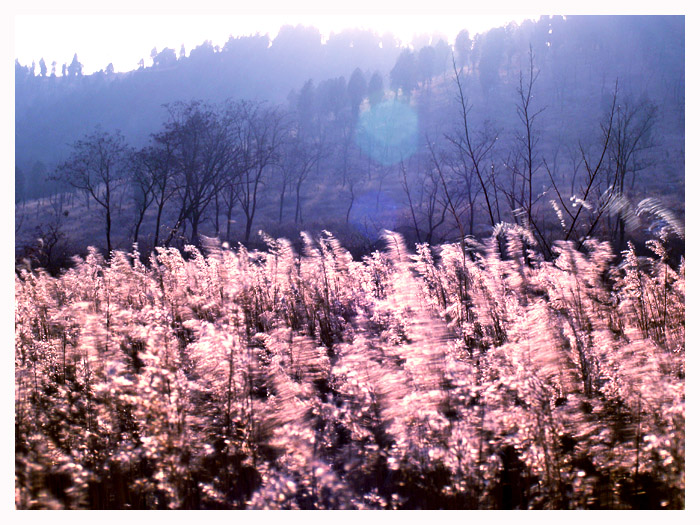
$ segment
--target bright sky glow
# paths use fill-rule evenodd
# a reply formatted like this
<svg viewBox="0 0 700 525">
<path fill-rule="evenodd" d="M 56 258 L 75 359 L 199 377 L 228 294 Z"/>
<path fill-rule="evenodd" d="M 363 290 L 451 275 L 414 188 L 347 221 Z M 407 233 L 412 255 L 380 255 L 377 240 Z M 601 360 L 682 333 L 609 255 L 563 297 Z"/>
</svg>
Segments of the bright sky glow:
<svg viewBox="0 0 700 525">
<path fill-rule="evenodd" d="M 127 71 L 137 68 L 139 60 L 143 59 L 146 65 L 151 65 L 150 52 L 155 47 L 159 50 L 168 47 L 179 53 L 182 44 L 187 53 L 208 39 L 215 45 L 223 46 L 230 36 L 267 34 L 273 39 L 281 26 L 302 24 L 317 27 L 326 39 L 331 33 L 354 27 L 372 30 L 379 34 L 391 32 L 405 44 L 409 44 L 415 35 L 440 33 L 452 43 L 459 30 L 467 28 L 471 35 L 514 21 L 519 23 L 526 18 L 536 19 L 540 15 L 527 15 L 516 9 L 505 12 L 489 14 L 452 8 L 433 8 L 411 9 L 411 3 L 396 4 L 396 10 L 371 8 L 368 2 L 357 1 L 347 9 L 322 7 L 315 9 L 307 1 L 309 8 L 290 11 L 285 8 L 249 10 L 230 8 L 217 12 L 203 9 L 194 13 L 183 14 L 164 5 L 159 14 L 149 11 L 114 11 L 76 10 L 72 12 L 49 10 L 18 11 L 15 17 L 14 56 L 24 65 L 38 64 L 43 57 L 50 72 L 52 62 L 56 61 L 58 75 L 64 62 L 69 64 L 76 52 L 86 74 L 103 69 L 111 62 L 117 71 Z"/>
</svg>

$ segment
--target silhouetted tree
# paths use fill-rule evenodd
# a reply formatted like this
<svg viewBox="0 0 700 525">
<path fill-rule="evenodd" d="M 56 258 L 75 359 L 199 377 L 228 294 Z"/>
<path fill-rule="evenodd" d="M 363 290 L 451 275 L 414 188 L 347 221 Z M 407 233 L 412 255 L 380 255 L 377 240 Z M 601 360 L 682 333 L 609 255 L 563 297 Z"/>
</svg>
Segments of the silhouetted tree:
<svg viewBox="0 0 700 525">
<path fill-rule="evenodd" d="M 437 170 L 430 167 L 417 173 L 416 179 L 410 181 L 405 164 L 400 162 L 401 184 L 406 197 L 417 242 L 425 242 L 429 244 L 435 241 L 435 234 L 445 221 L 448 209 L 447 202 L 442 196 L 442 190 L 439 172 L 441 165 L 437 165 Z"/>
<path fill-rule="evenodd" d="M 435 49 L 431 46 L 425 46 L 418 51 L 417 66 L 418 72 L 421 83 L 425 86 L 426 84 L 429 86 L 435 73 L 436 67 L 436 54 Z"/>
<path fill-rule="evenodd" d="M 455 40 L 455 44 L 454 46 L 457 66 L 460 68 L 467 66 L 468 64 L 472 46 L 472 41 L 468 31 L 465 29 L 460 31 Z"/>
<path fill-rule="evenodd" d="M 409 49 L 404 49 L 397 59 L 395 64 L 390 73 L 391 87 L 398 93 L 399 88 L 405 98 L 410 98 L 412 90 L 416 87 L 418 76 L 417 64 L 415 54 Z"/>
<path fill-rule="evenodd" d="M 72 61 L 67 70 L 69 76 L 82 76 L 83 65 L 78 61 L 77 52 L 74 56 Z"/>
<path fill-rule="evenodd" d="M 316 91 L 317 95 L 316 100 L 318 110 L 320 115 L 331 115 L 331 120 L 335 121 L 339 119 L 343 110 L 347 108 L 349 102 L 348 95 L 347 86 L 344 76 L 328 79 L 320 83 Z"/>
<path fill-rule="evenodd" d="M 471 109 L 464 91 L 464 88 L 460 73 L 457 69 L 456 63 L 452 63 L 458 92 L 459 114 L 460 119 L 458 131 L 445 136 L 455 147 L 459 154 L 470 161 L 469 172 L 476 176 L 482 191 L 492 227 L 496 225 L 496 216 L 494 206 L 492 202 L 493 198 L 488 189 L 493 189 L 493 185 L 486 174 L 488 157 L 498 138 L 497 133 L 487 128 L 481 133 L 475 135 L 469 116 Z M 451 204 L 452 212 L 461 229 L 462 230 L 456 211 L 456 207 Z M 459 231 L 463 237 L 465 231 Z M 446 184 L 443 177 L 443 186 Z"/>
<path fill-rule="evenodd" d="M 536 173 L 542 165 L 541 156 L 538 151 L 540 136 L 536 123 L 538 116 L 544 111 L 543 107 L 535 108 L 533 104 L 534 98 L 534 87 L 540 72 L 536 70 L 532 48 L 530 47 L 528 69 L 524 76 L 521 70 L 517 89 L 518 99 L 516 110 L 522 128 L 516 132 L 513 160 L 510 164 L 513 174 L 519 181 L 520 191 L 518 195 L 510 195 L 510 199 L 515 205 L 511 210 L 517 221 L 519 212 L 523 212 L 523 226 L 534 231 L 542 252 L 551 255 L 550 247 L 535 215 L 535 205 L 543 194 L 540 188 L 533 188 Z"/>
<path fill-rule="evenodd" d="M 116 192 L 124 179 L 127 159 L 128 147 L 124 138 L 120 132 L 110 133 L 104 132 L 97 128 L 94 132 L 75 142 L 68 160 L 58 167 L 58 176 L 73 187 L 84 192 L 101 207 L 104 214 L 106 241 L 108 255 L 112 250 L 112 225 Z"/>
<path fill-rule="evenodd" d="M 299 127 L 299 133 L 304 136 L 309 136 L 314 133 L 315 107 L 315 92 L 313 80 L 309 79 L 304 84 L 299 94 L 295 105 Z"/>
<path fill-rule="evenodd" d="M 294 223 L 303 223 L 301 199 L 302 195 L 302 188 L 321 156 L 322 148 L 319 142 L 312 136 L 301 133 L 298 126 L 290 126 L 286 131 L 286 136 L 281 145 L 281 158 L 279 163 L 281 172 L 282 182 L 280 202 L 279 222 L 282 222 L 285 191 L 288 184 L 294 190 L 296 202 Z"/>
<path fill-rule="evenodd" d="M 215 58 L 216 54 L 214 47 L 211 41 L 207 40 L 190 51 L 189 59 L 194 66 L 201 71 L 208 69 L 213 67 L 213 59 Z"/>
<path fill-rule="evenodd" d="M 239 187 L 236 197 L 246 218 L 244 241 L 249 241 L 262 187 L 265 183 L 265 179 L 269 168 L 278 161 L 280 153 L 280 147 L 284 134 L 284 115 L 280 109 L 262 104 L 250 102 L 243 102 L 238 105 L 233 124 L 236 146 L 241 150 L 241 161 L 238 165 L 240 170 L 238 178 L 239 182 Z"/>
<path fill-rule="evenodd" d="M 154 201 L 156 195 L 155 188 L 156 180 L 144 159 L 144 151 L 140 151 L 133 155 L 130 160 L 129 173 L 129 182 L 131 186 L 135 215 L 135 223 L 133 231 L 133 244 L 138 245 L 140 229 L 147 210 Z"/>
<path fill-rule="evenodd" d="M 18 60 L 19 59 L 15 59 L 15 81 L 17 82 L 24 79 L 30 74 L 28 66 L 22 66 Z"/>
<path fill-rule="evenodd" d="M 637 173 L 653 165 L 654 161 L 651 157 L 644 155 L 656 145 L 653 135 L 653 129 L 657 119 L 658 107 L 649 100 L 643 99 L 638 101 L 627 98 L 620 104 L 616 106 L 609 153 L 614 169 L 613 186 L 618 193 L 622 195 L 633 189 Z M 625 246 L 625 219 L 618 213 L 618 248 L 622 250 Z M 627 187 L 626 183 L 628 176 L 632 177 Z"/>
<path fill-rule="evenodd" d="M 152 144 L 142 149 L 137 156 L 142 179 L 139 183 L 151 192 L 152 200 L 156 207 L 156 218 L 154 238 L 154 246 L 158 246 L 163 212 L 166 204 L 177 192 L 176 170 L 175 159 L 173 151 L 174 144 L 167 133 L 159 133 L 152 136 Z"/>
<path fill-rule="evenodd" d="M 363 72 L 357 67 L 353 72 L 348 83 L 347 90 L 350 101 L 353 118 L 356 119 L 359 113 L 359 107 L 362 101 L 365 97 L 367 93 L 367 84 L 365 80 Z"/>
<path fill-rule="evenodd" d="M 169 116 L 163 131 L 158 137 L 159 144 L 168 144 L 167 151 L 171 153 L 178 180 L 177 185 L 180 203 L 180 210 L 176 224 L 166 244 L 171 240 L 173 234 L 183 226 L 184 221 L 188 221 L 191 227 L 190 239 L 192 244 L 199 245 L 199 226 L 206 210 L 223 186 L 240 151 L 231 141 L 232 123 L 225 112 L 221 111 L 215 106 L 198 101 L 188 103 L 178 102 L 166 106 Z"/>
<path fill-rule="evenodd" d="M 47 67 L 43 57 L 40 60 L 39 64 L 40 70 L 40 74 L 42 77 L 46 77 L 47 75 Z"/>
<path fill-rule="evenodd" d="M 38 265 L 51 271 L 55 271 L 57 266 L 56 253 L 61 244 L 66 238 L 65 225 L 67 213 L 62 210 L 63 201 L 62 197 L 50 199 L 49 212 L 43 217 L 41 222 L 36 228 L 34 232 L 37 244 L 35 250 L 30 248 L 31 258 L 35 260 Z"/>
<path fill-rule="evenodd" d="M 586 174 L 577 192 L 569 199 L 565 199 L 563 193 L 549 167 L 545 165 L 553 188 L 557 196 L 560 208 L 567 216 L 568 227 L 565 222 L 563 226 L 565 230 L 564 240 L 579 239 L 579 249 L 583 244 L 584 240 L 595 232 L 614 195 L 614 191 L 604 193 L 600 191 L 604 174 L 604 165 L 611 143 L 615 116 L 617 108 L 618 87 L 616 83 L 609 109 L 604 119 L 600 124 L 601 136 L 600 142 L 601 146 L 599 154 L 595 156 L 587 155 L 582 146 L 579 142 L 579 151 Z M 598 203 L 594 206 L 590 205 L 594 200 L 596 190 Z M 578 229 L 582 226 L 583 230 Z"/>
<path fill-rule="evenodd" d="M 153 57 L 153 67 L 167 67 L 172 65 L 176 63 L 177 61 L 176 55 L 174 50 L 170 48 L 165 48 Z"/>
</svg>

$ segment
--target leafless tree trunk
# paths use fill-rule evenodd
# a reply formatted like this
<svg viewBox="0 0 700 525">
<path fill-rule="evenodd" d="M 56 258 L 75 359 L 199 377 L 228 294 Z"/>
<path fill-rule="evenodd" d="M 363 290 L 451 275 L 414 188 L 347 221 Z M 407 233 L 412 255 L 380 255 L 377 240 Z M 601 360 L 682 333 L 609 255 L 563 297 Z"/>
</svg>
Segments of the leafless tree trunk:
<svg viewBox="0 0 700 525">
<path fill-rule="evenodd" d="M 245 235 L 245 242 L 249 241 L 260 195 L 260 190 L 264 185 L 270 167 L 276 163 L 280 154 L 280 147 L 283 137 L 283 132 L 285 123 L 282 112 L 277 108 L 265 106 L 261 104 L 241 103 L 238 109 L 238 120 L 235 133 L 237 143 L 241 150 L 243 159 L 241 165 L 239 188 L 236 197 L 246 218 Z"/>
<path fill-rule="evenodd" d="M 498 137 L 484 134 L 478 141 L 474 141 L 471 131 L 468 116 L 470 110 L 464 93 L 462 84 L 453 55 L 453 68 L 458 89 L 458 100 L 460 109 L 461 125 L 461 133 L 457 136 L 446 135 L 446 138 L 462 153 L 469 159 L 482 190 L 490 221 L 492 226 L 496 224 L 486 178 L 483 173 L 484 163 L 489 153 L 494 146 Z"/>
<path fill-rule="evenodd" d="M 60 177 L 75 188 L 84 192 L 102 208 L 104 214 L 106 241 L 108 257 L 112 250 L 112 216 L 116 191 L 123 181 L 126 160 L 128 156 L 128 148 L 123 136 L 118 132 L 111 134 L 97 130 L 74 143 L 72 152 L 68 160 L 57 168 Z"/>
</svg>

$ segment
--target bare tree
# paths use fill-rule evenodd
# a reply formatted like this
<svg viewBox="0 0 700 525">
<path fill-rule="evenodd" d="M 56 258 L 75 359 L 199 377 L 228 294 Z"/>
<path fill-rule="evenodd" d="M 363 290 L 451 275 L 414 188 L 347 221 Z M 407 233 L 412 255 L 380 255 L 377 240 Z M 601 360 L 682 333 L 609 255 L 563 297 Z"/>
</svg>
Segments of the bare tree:
<svg viewBox="0 0 700 525">
<path fill-rule="evenodd" d="M 443 163 L 438 158 L 434 146 L 431 141 L 427 141 L 427 145 L 430 153 L 433 165 L 443 191 L 445 207 L 451 214 L 459 233 L 459 240 L 461 248 L 461 253 L 465 256 L 465 240 L 466 234 L 461 215 L 460 202 L 462 198 L 459 192 L 453 192 L 449 186 L 448 180 L 442 168 Z"/>
<path fill-rule="evenodd" d="M 485 172 L 488 156 L 496 143 L 498 137 L 497 133 L 484 133 L 474 138 L 468 116 L 471 109 L 465 96 L 460 76 L 453 55 L 453 68 L 458 91 L 458 101 L 460 109 L 460 132 L 445 136 L 471 164 L 473 169 L 473 173 L 479 182 L 492 226 L 496 224 L 492 202 L 487 185 L 488 179 Z"/>
<path fill-rule="evenodd" d="M 128 154 L 128 147 L 123 136 L 120 132 L 111 133 L 103 132 L 99 128 L 74 143 L 72 152 L 68 160 L 58 167 L 58 176 L 73 187 L 84 192 L 101 207 L 104 216 L 107 251 L 111 254 L 112 248 L 112 225 L 116 192 L 123 182 Z"/>
<path fill-rule="evenodd" d="M 652 131 L 658 115 L 658 106 L 646 100 L 636 101 L 628 98 L 615 107 L 609 154 L 615 170 L 614 180 L 616 185 L 615 189 L 621 195 L 633 190 L 637 173 L 653 165 L 653 160 L 643 154 L 655 147 Z M 619 248 L 623 248 L 625 240 L 625 219 L 618 213 L 617 222 Z M 625 186 L 629 175 L 629 186 Z"/>
<path fill-rule="evenodd" d="M 539 142 L 539 134 L 536 128 L 536 119 L 544 111 L 544 107 L 535 110 L 532 103 L 534 98 L 533 89 L 540 72 L 535 70 L 533 49 L 530 45 L 528 57 L 528 69 L 525 77 L 520 70 L 518 89 L 517 87 L 518 101 L 516 108 L 517 114 L 522 126 L 521 132 L 516 133 L 515 142 L 515 149 L 508 163 L 511 171 L 511 187 L 507 197 L 511 204 L 511 210 L 516 219 L 523 218 L 527 228 L 533 230 L 542 251 L 551 256 L 550 244 L 545 237 L 544 230 L 535 216 L 535 205 L 545 192 L 541 192 L 537 196 L 533 189 L 536 173 L 543 165 L 543 161 L 539 161 L 537 157 L 537 149 Z"/>
<path fill-rule="evenodd" d="M 172 149 L 173 145 L 166 140 L 162 140 L 161 135 L 154 135 L 153 144 L 140 152 L 139 158 L 144 175 L 151 180 L 150 189 L 156 208 L 156 220 L 154 238 L 154 246 L 158 246 L 163 212 L 166 204 L 177 192 L 175 177 L 174 155 Z"/>
<path fill-rule="evenodd" d="M 239 191 L 238 179 L 234 177 L 227 177 L 223 187 L 217 198 L 220 196 L 225 207 L 226 227 L 226 233 L 225 237 L 227 241 L 230 241 L 231 235 L 231 230 L 233 222 L 233 212 L 238 204 L 238 189 Z"/>
<path fill-rule="evenodd" d="M 156 220 L 153 245 L 158 246 L 163 212 L 166 204 L 176 192 L 174 161 L 172 149 L 173 145 L 160 134 L 152 135 L 152 143 L 134 154 L 131 171 L 131 182 L 133 190 L 136 209 L 136 223 L 134 227 L 133 243 L 138 243 L 140 229 L 147 210 L 155 203 L 156 209 Z"/>
<path fill-rule="evenodd" d="M 534 110 L 532 106 L 534 85 L 539 75 L 539 71 L 535 71 L 532 47 L 529 48 L 529 64 L 528 75 L 525 81 L 521 70 L 517 91 L 519 99 L 519 103 L 516 108 L 519 119 L 523 126 L 523 134 L 516 135 L 516 141 L 519 147 L 518 152 L 519 162 L 516 163 L 515 167 L 525 186 L 525 190 L 522 196 L 522 201 L 530 224 L 534 223 L 533 212 L 533 205 L 537 199 L 533 195 L 533 188 L 534 174 L 541 165 L 537 163 L 535 156 L 539 141 L 539 137 L 535 129 L 535 120 L 545 109 Z"/>
<path fill-rule="evenodd" d="M 64 200 L 64 192 L 54 196 L 49 199 L 50 211 L 47 218 L 37 227 L 35 231 L 37 239 L 36 255 L 39 265 L 50 270 L 55 268 L 56 263 L 61 263 L 55 259 L 58 251 L 60 256 L 60 247 L 67 237 L 65 230 L 66 217 L 70 214 L 63 208 Z"/>
<path fill-rule="evenodd" d="M 246 219 L 245 234 L 245 242 L 249 241 L 260 195 L 260 191 L 265 182 L 265 178 L 270 167 L 275 164 L 280 154 L 280 146 L 282 142 L 285 123 L 283 114 L 280 109 L 260 103 L 246 102 L 239 103 L 236 113 L 234 136 L 237 146 L 240 150 L 242 157 L 238 187 L 235 197 L 239 203 Z"/>
<path fill-rule="evenodd" d="M 228 112 L 222 112 L 218 108 L 198 101 L 187 103 L 178 102 L 167 106 L 170 118 L 158 140 L 161 144 L 168 143 L 178 180 L 177 189 L 180 201 L 180 211 L 176 224 L 169 237 L 167 243 L 171 240 L 174 233 L 187 221 L 191 227 L 190 239 L 193 244 L 198 244 L 199 227 L 207 208 L 221 189 L 231 172 L 233 166 L 238 160 L 240 149 L 231 141 L 233 121 L 229 117 Z"/>
<path fill-rule="evenodd" d="M 409 209 L 417 241 L 430 244 L 435 241 L 436 231 L 444 224 L 447 213 L 447 202 L 442 193 L 440 177 L 436 168 L 428 167 L 419 178 L 417 182 L 409 183 L 406 167 L 402 161 L 399 167 L 401 174 L 401 183 L 409 205 Z M 410 189 L 417 186 L 417 196 Z"/>
<path fill-rule="evenodd" d="M 142 159 L 143 152 L 138 152 L 133 158 L 131 164 L 130 177 L 130 183 L 132 191 L 136 215 L 133 234 L 133 244 L 138 245 L 139 232 L 145 216 L 146 212 L 153 202 L 155 198 L 155 194 L 154 189 L 156 181 L 145 163 Z"/>
<path fill-rule="evenodd" d="M 601 147 L 597 156 L 587 155 L 583 145 L 579 142 L 580 157 L 585 170 L 585 178 L 577 193 L 572 192 L 570 199 L 565 199 L 553 173 L 545 163 L 546 168 L 553 188 L 558 198 L 558 205 L 563 212 L 560 220 L 565 220 L 563 213 L 569 217 L 569 226 L 565 228 L 564 240 L 579 237 L 579 226 L 584 216 L 588 216 L 588 224 L 586 232 L 580 239 L 579 248 L 582 244 L 583 240 L 594 232 L 612 197 L 612 192 L 601 193 L 599 190 L 602 184 L 604 163 L 608 154 L 611 141 L 614 119 L 616 111 L 618 90 L 616 85 L 609 113 L 600 125 L 601 135 Z M 597 190 L 599 194 L 595 206 L 591 205 Z M 617 183 L 613 180 L 613 189 Z M 595 164 L 591 162 L 597 158 Z"/>
<path fill-rule="evenodd" d="M 280 163 L 280 168 L 282 183 L 280 198 L 279 222 L 282 223 L 285 193 L 287 187 L 294 190 L 296 200 L 295 205 L 295 214 L 294 223 L 303 223 L 302 213 L 301 196 L 303 184 L 306 182 L 314 167 L 321 159 L 322 148 L 318 142 L 303 136 L 298 126 L 290 126 L 287 130 L 282 146 Z"/>
</svg>

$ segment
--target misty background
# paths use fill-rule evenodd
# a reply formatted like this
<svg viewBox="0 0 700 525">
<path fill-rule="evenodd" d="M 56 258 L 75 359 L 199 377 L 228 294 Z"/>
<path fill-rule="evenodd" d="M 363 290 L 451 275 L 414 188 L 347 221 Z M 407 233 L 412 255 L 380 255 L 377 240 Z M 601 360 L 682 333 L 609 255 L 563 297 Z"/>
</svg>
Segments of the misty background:
<svg viewBox="0 0 700 525">
<path fill-rule="evenodd" d="M 194 48 L 156 46 L 134 70 L 118 73 L 109 62 L 99 71 L 86 75 L 77 53 L 70 62 L 15 62 L 15 257 L 58 268 L 89 246 L 129 250 L 136 241 L 143 253 L 162 243 L 177 246 L 199 242 L 200 235 L 256 246 L 258 230 L 295 239 L 301 231 L 333 230 L 356 256 L 371 252 L 383 227 L 402 232 L 410 242 L 449 242 L 462 235 L 485 236 L 498 223 L 511 222 L 533 226 L 540 247 L 549 249 L 558 238 L 601 236 L 623 249 L 627 240 L 643 239 L 657 224 L 635 227 L 624 211 L 651 197 L 681 220 L 684 216 L 685 124 L 685 21 L 683 16 L 547 16 L 471 34 L 465 28 L 453 40 L 439 33 L 416 36 L 408 46 L 391 33 L 346 29 L 324 38 L 317 27 L 284 25 L 277 35 L 232 36 L 221 46 L 206 40 Z M 146 157 L 175 146 L 177 133 L 201 133 L 226 125 L 226 151 L 239 151 L 246 159 L 244 168 L 239 157 L 203 186 L 208 197 L 193 205 L 182 157 L 163 179 L 169 193 L 159 210 L 153 188 L 142 185 Z M 121 163 L 109 181 L 115 186 L 106 207 L 70 174 L 81 158 L 78 142 L 94 143 L 101 136 L 119 145 Z M 243 130 L 266 130 L 265 139 L 241 141 Z M 192 128 L 195 114 L 210 123 Z"/>
</svg>

